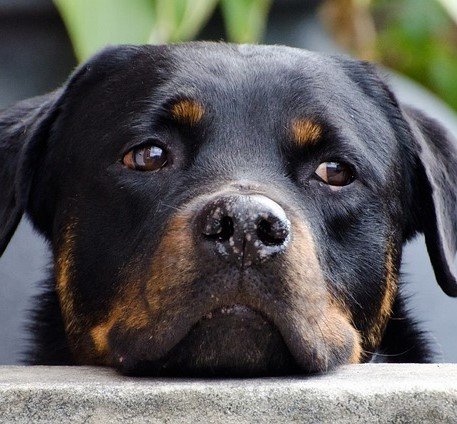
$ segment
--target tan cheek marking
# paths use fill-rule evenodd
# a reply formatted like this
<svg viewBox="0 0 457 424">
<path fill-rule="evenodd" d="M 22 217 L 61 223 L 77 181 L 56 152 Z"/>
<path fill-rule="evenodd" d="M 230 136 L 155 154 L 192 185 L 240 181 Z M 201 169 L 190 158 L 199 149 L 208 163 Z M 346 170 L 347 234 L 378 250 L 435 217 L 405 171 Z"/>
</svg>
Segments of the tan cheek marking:
<svg viewBox="0 0 457 424">
<path fill-rule="evenodd" d="M 329 292 L 318 261 L 314 242 L 310 230 L 298 221 L 293 224 L 294 230 L 294 241 L 287 256 L 287 277 L 290 285 L 297 281 L 295 291 L 291 296 L 297 299 L 302 299 L 301 304 L 297 309 L 303 308 L 305 317 L 298 317 L 299 320 L 304 318 L 314 330 L 304 329 L 304 337 L 310 337 L 309 343 L 313 345 L 316 337 L 321 339 L 327 345 L 327 351 L 339 351 L 344 352 L 348 347 L 350 350 L 349 363 L 356 363 L 360 362 L 362 348 L 360 335 L 352 324 L 351 315 L 347 308 L 334 298 Z M 321 353 L 324 361 L 326 352 Z"/>
<path fill-rule="evenodd" d="M 324 289 L 325 285 L 315 250 L 315 246 L 309 229 L 300 222 L 293 222 L 292 227 L 294 228 L 293 239 L 288 252 L 285 258 L 287 264 L 286 271 L 288 279 L 295 289 L 297 295 L 304 293 L 310 308 L 314 309 L 313 315 L 320 317 L 322 310 L 318 308 L 322 305 L 322 296 L 326 294 Z M 301 281 L 309 281 L 309 284 L 304 285 Z"/>
<path fill-rule="evenodd" d="M 163 310 L 167 304 L 173 305 L 180 304 L 180 300 L 185 294 L 186 286 L 195 280 L 198 276 L 193 238 L 189 228 L 189 223 L 190 217 L 184 214 L 175 216 L 170 222 L 156 253 L 153 258 L 152 265 L 151 278 L 147 284 L 147 298 L 152 312 Z"/>
<path fill-rule="evenodd" d="M 395 249 L 393 243 L 389 241 L 386 248 L 385 271 L 385 289 L 383 297 L 375 324 L 367 335 L 366 340 L 369 345 L 367 349 L 374 351 L 380 343 L 386 325 L 391 315 L 393 306 L 398 290 L 398 272 L 395 266 Z"/>
<path fill-rule="evenodd" d="M 74 296 L 72 290 L 74 266 L 75 228 L 77 224 L 75 220 L 65 227 L 60 245 L 57 252 L 56 269 L 56 289 L 58 296 L 64 322 L 66 334 L 69 342 L 70 348 L 77 363 L 84 364 L 104 364 L 94 354 L 92 346 L 85 341 L 89 325 L 86 317 L 77 315 Z M 99 336 L 97 339 L 97 332 L 95 332 L 95 345 L 99 347 L 101 342 Z"/>
<path fill-rule="evenodd" d="M 356 364 L 361 363 L 363 357 L 362 340 L 360 334 L 354 328 L 354 334 L 355 342 L 353 347 L 353 351 L 348 361 L 351 364 Z"/>
<path fill-rule="evenodd" d="M 291 124 L 292 136 L 297 145 L 301 146 L 310 144 L 314 144 L 320 139 L 322 134 L 322 130 L 321 126 L 308 119 L 294 119 Z"/>
<path fill-rule="evenodd" d="M 99 361 L 106 363 L 109 352 L 109 340 L 108 342 L 109 333 L 116 324 L 120 324 L 124 330 L 139 330 L 147 326 L 149 322 L 149 316 L 140 293 L 140 286 L 137 284 L 128 284 L 123 291 L 123 293 L 115 303 L 115 306 L 111 308 L 111 312 L 108 315 L 108 319 L 92 328 L 90 332 Z"/>
<path fill-rule="evenodd" d="M 99 357 L 105 357 L 109 352 L 108 339 L 108 335 L 110 331 L 116 322 L 120 317 L 117 310 L 114 310 L 110 315 L 108 320 L 92 328 L 90 332 L 91 337 L 93 341 L 96 352 Z"/>
<path fill-rule="evenodd" d="M 398 286 L 398 272 L 396 269 L 394 259 L 395 254 L 395 250 L 392 242 L 389 242 L 387 250 L 386 259 L 386 289 L 384 297 L 381 305 L 380 316 L 389 318 L 392 311 L 392 307 L 397 294 Z"/>
<path fill-rule="evenodd" d="M 176 103 L 172 106 L 171 111 L 173 118 L 178 122 L 187 124 L 191 125 L 195 125 L 199 123 L 203 117 L 205 111 L 203 106 L 198 102 L 193 100 L 185 99 L 187 100 L 182 100 Z"/>
<path fill-rule="evenodd" d="M 345 335 L 347 340 L 348 336 L 352 341 L 352 353 L 348 359 L 348 363 L 355 364 L 361 362 L 363 349 L 362 348 L 362 337 L 352 323 L 353 322 L 352 313 L 340 298 L 336 299 L 333 295 L 329 294 L 331 307 L 325 317 L 325 321 L 330 322 L 334 325 L 332 327 L 336 333 L 331 338 L 337 346 L 344 346 L 342 337 Z M 341 344 L 337 344 L 339 340 Z"/>
<path fill-rule="evenodd" d="M 74 299 L 71 289 L 71 278 L 73 270 L 73 265 L 74 234 L 75 221 L 66 226 L 63 232 L 63 239 L 57 255 L 56 268 L 56 286 L 62 312 L 65 324 L 66 331 L 69 335 L 74 334 L 77 330 L 77 321 L 75 316 Z"/>
<path fill-rule="evenodd" d="M 152 260 L 151 279 L 145 283 L 148 306 L 145 305 L 145 299 L 141 292 L 141 282 L 128 284 L 112 308 L 107 319 L 91 329 L 90 333 L 98 359 L 99 363 L 108 364 L 110 351 L 109 342 L 109 333 L 115 325 L 120 325 L 122 330 L 140 330 L 150 325 L 152 319 L 151 314 L 155 315 L 167 309 L 167 304 L 176 304 L 178 298 L 182 296 L 186 283 L 193 281 L 197 275 L 193 254 L 190 248 L 192 244 L 187 216 L 178 216 L 171 220 L 165 232 L 161 242 Z M 169 331 L 169 328 L 157 328 L 156 331 Z M 130 267 L 136 269 L 135 264 Z"/>
</svg>

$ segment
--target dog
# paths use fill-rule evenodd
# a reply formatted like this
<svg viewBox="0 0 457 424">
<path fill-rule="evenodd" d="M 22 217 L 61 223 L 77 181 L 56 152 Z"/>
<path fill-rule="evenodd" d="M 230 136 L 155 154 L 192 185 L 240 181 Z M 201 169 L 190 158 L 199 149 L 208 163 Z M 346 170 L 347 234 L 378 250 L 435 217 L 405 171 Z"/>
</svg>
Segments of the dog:
<svg viewBox="0 0 457 424">
<path fill-rule="evenodd" d="M 33 346 L 27 357 L 30 364 L 77 364 L 110 366 L 127 375 L 176 376 L 256 376 L 321 373 L 343 365 L 382 359 L 388 362 L 430 362 L 433 354 L 428 339 L 409 314 L 399 277 L 403 244 L 423 232 L 438 284 L 448 296 L 457 296 L 457 284 L 453 261 L 457 246 L 457 147 L 445 128 L 418 110 L 399 103 L 374 65 L 346 57 L 327 56 L 295 48 L 198 42 L 177 45 L 108 47 L 78 68 L 60 90 L 19 103 L 0 113 L 0 252 L 4 251 L 24 212 L 48 242 L 53 254 L 52 270 L 30 320 Z"/>
</svg>

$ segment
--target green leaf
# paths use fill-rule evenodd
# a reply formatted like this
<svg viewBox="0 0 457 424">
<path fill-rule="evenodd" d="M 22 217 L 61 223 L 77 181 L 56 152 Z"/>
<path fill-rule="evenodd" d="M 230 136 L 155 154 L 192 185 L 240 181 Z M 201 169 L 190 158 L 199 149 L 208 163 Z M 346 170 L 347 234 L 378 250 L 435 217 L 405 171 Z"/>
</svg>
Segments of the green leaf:
<svg viewBox="0 0 457 424">
<path fill-rule="evenodd" d="M 229 41 L 240 43 L 252 43 L 260 41 L 264 32 L 267 20 L 269 10 L 271 6 L 271 0 L 221 0 L 221 5 L 228 37 Z"/>
<path fill-rule="evenodd" d="M 186 41 L 194 38 L 213 13 L 218 0 L 155 0 L 155 14 L 156 20 L 149 36 L 149 42 L 153 44 L 172 42 Z"/>
<path fill-rule="evenodd" d="M 67 27 L 77 58 L 82 61 L 104 46 L 110 44 L 128 43 L 141 44 L 147 42 L 154 22 L 154 2 L 150 0 L 53 0 L 57 7 Z"/>
<path fill-rule="evenodd" d="M 457 36 L 457 25 L 452 19 L 453 12 L 457 11 L 455 0 L 397 0 L 393 2 L 389 0 L 376 0 L 374 10 L 379 19 L 378 40 L 378 50 L 385 65 L 405 74 L 426 86 L 457 110 L 457 86 L 456 82 L 457 68 L 457 45 L 455 41 Z"/>
<path fill-rule="evenodd" d="M 450 15 L 454 20 L 457 24 L 457 2 L 454 0 L 437 0 L 448 12 Z"/>
</svg>

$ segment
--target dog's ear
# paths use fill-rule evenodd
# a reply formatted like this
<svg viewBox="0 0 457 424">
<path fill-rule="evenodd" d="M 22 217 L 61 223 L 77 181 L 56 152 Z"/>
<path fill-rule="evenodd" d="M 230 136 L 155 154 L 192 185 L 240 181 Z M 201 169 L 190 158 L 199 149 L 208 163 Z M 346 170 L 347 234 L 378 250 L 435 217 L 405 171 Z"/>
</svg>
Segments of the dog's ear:
<svg viewBox="0 0 457 424">
<path fill-rule="evenodd" d="M 339 56 L 334 57 L 345 71 L 347 76 L 361 88 L 365 94 L 379 103 L 391 122 L 404 149 L 404 163 L 409 165 L 405 171 L 411 187 L 404 187 L 405 191 L 404 207 L 411 210 L 405 211 L 408 219 L 405 230 L 405 240 L 409 239 L 418 232 L 424 234 L 427 248 L 438 284 L 448 296 L 457 297 L 457 273 L 453 266 L 457 245 L 457 145 L 455 140 L 442 125 L 415 109 L 401 104 L 385 82 L 380 70 L 373 64 L 353 60 Z"/>
<path fill-rule="evenodd" d="M 58 100 L 61 95 L 62 89 L 53 93 L 21 102 L 9 109 L 0 112 L 0 191 L 2 195 L 0 199 L 0 255 L 3 253 L 19 222 L 25 209 L 36 163 L 41 155 L 44 148 L 43 142 L 56 113 Z"/>
<path fill-rule="evenodd" d="M 107 47 L 76 70 L 63 87 L 47 95 L 23 101 L 8 109 L 0 111 L 0 255 L 3 253 L 31 199 L 31 190 L 36 172 L 46 153 L 50 147 L 48 142 L 56 121 L 64 109 L 66 103 L 71 101 L 72 96 L 84 96 L 84 92 L 90 85 L 89 81 L 96 82 L 115 72 L 122 72 L 121 65 L 130 66 L 132 56 L 136 54 L 141 50 L 140 46 L 125 46 Z"/>
<path fill-rule="evenodd" d="M 414 194 L 413 205 L 417 231 L 424 233 L 427 248 L 438 284 L 448 296 L 457 297 L 457 275 L 453 265 L 457 247 L 457 142 L 439 123 L 412 107 L 401 106 L 405 118 L 409 125 L 414 140 L 413 145 L 413 156 L 416 161 L 413 192 Z"/>
</svg>

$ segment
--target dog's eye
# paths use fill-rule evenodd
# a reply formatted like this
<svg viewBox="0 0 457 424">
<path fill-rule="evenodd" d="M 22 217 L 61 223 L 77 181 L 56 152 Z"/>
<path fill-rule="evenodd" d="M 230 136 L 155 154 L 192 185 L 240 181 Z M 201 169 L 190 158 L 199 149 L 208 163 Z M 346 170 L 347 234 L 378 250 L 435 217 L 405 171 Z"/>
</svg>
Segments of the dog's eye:
<svg viewBox="0 0 457 424">
<path fill-rule="evenodd" d="M 338 162 L 322 162 L 318 167 L 315 172 L 315 173 L 319 178 L 321 180 L 327 184 L 333 186 L 341 187 L 350 184 L 354 179 L 354 175 L 350 166 L 346 164 Z"/>
<path fill-rule="evenodd" d="M 157 171 L 164 167 L 168 163 L 168 159 L 167 154 L 165 150 L 159 147 L 154 145 L 150 145 L 133 149 L 128 152 L 124 157 L 122 163 L 131 169 L 143 171 Z"/>
</svg>

